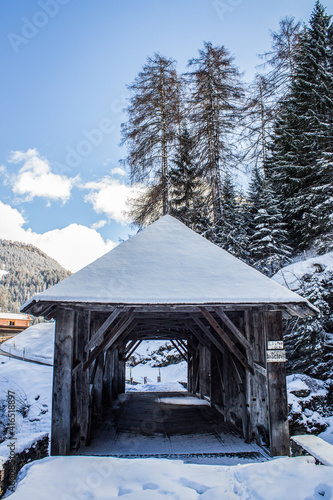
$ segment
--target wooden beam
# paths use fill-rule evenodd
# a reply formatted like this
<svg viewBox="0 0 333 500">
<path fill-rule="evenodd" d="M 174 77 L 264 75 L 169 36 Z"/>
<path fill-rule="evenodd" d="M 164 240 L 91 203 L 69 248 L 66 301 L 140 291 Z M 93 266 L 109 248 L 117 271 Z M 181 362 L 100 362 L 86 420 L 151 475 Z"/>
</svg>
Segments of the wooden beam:
<svg viewBox="0 0 333 500">
<path fill-rule="evenodd" d="M 181 343 L 179 339 L 177 339 L 173 341 L 178 345 L 178 346 L 181 351 L 182 351 L 185 356 L 186 356 L 188 351 L 187 347 L 183 344 Z"/>
<path fill-rule="evenodd" d="M 204 307 L 199 307 L 203 315 L 222 340 L 241 363 L 251 374 L 255 374 L 253 368 L 248 362 L 246 358 L 237 347 L 234 343 L 217 322 L 208 310 Z"/>
<path fill-rule="evenodd" d="M 122 311 L 120 308 L 116 308 L 110 315 L 97 331 L 92 338 L 87 344 L 84 351 L 88 352 L 92 348 L 98 345 L 103 339 L 103 337 L 105 333 L 112 324 L 117 318 L 121 312 Z"/>
<path fill-rule="evenodd" d="M 190 322 L 186 322 L 185 325 L 188 329 L 199 342 L 206 345 L 206 347 L 210 347 L 210 342 L 202 335 L 198 332 Z M 196 349 L 198 353 L 198 348 L 196 348 Z"/>
<path fill-rule="evenodd" d="M 222 344 L 209 330 L 202 322 L 200 319 L 195 316 L 192 316 L 192 318 L 200 328 L 209 340 L 219 349 L 221 353 L 225 353 L 225 350 Z"/>
<path fill-rule="evenodd" d="M 171 341 L 172 345 L 174 346 L 184 360 L 187 362 L 187 359 L 176 343 L 172 340 Z"/>
<path fill-rule="evenodd" d="M 222 309 L 217 307 L 215 310 L 216 314 L 218 315 L 225 325 L 226 325 L 239 341 L 247 350 L 252 351 L 252 347 L 250 343 L 246 338 L 234 324 Z"/>
<path fill-rule="evenodd" d="M 131 356 L 142 342 L 142 340 L 137 340 L 139 341 L 135 341 L 135 343 L 129 351 L 127 351 L 125 359 L 126 363 L 127 362 Z"/>
<path fill-rule="evenodd" d="M 125 349 L 125 353 L 127 357 L 127 354 L 133 346 L 137 341 L 136 339 L 129 341 L 129 343 Z"/>
<path fill-rule="evenodd" d="M 135 317 L 133 313 L 133 309 L 130 309 L 125 315 L 122 319 L 119 324 L 112 328 L 105 338 L 91 353 L 88 359 L 84 364 L 84 371 L 92 364 L 92 362 L 96 359 L 100 352 L 106 350 L 113 344 L 132 322 Z"/>
</svg>

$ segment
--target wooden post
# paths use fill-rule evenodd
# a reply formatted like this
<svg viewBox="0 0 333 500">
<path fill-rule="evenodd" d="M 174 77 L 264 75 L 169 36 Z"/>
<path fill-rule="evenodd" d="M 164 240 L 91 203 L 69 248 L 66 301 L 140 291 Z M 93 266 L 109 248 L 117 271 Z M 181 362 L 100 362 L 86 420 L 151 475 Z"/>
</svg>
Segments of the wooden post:
<svg viewBox="0 0 333 500">
<path fill-rule="evenodd" d="M 118 393 L 119 385 L 119 381 L 118 383 L 119 377 L 119 355 L 118 348 L 116 348 L 112 350 L 112 394 L 113 400 L 116 400 L 118 396 L 119 392 Z"/>
<path fill-rule="evenodd" d="M 103 352 L 98 355 L 96 362 L 96 371 L 93 383 L 94 410 L 94 412 L 97 418 L 101 417 L 103 413 L 103 382 L 104 360 L 104 354 Z"/>
<path fill-rule="evenodd" d="M 125 353 L 123 348 L 119 349 L 119 357 L 118 368 L 119 372 L 118 379 L 118 393 L 125 393 L 125 388 L 126 368 Z"/>
<path fill-rule="evenodd" d="M 200 347 L 200 358 L 199 363 L 200 377 L 199 375 L 200 387 L 199 392 L 202 399 L 205 395 L 206 396 L 210 397 L 210 351 L 206 346 L 202 345 Z"/>
<path fill-rule="evenodd" d="M 76 363 L 81 365 L 74 377 L 76 381 L 75 385 L 77 393 L 73 395 L 77 400 L 77 424 L 79 428 L 79 433 L 77 446 L 86 446 L 89 439 L 89 432 L 90 424 L 89 420 L 90 416 L 89 405 L 89 373 L 83 370 L 83 364 L 86 360 L 87 356 L 85 349 L 85 343 L 89 340 L 90 332 L 90 311 L 78 312 L 77 325 L 76 358 Z"/>
<path fill-rule="evenodd" d="M 110 349 L 106 352 L 105 357 L 104 371 L 103 380 L 103 400 L 105 400 L 106 405 L 109 406 L 112 404 L 112 354 Z"/>
<path fill-rule="evenodd" d="M 290 456 L 290 444 L 288 418 L 288 411 L 286 379 L 284 356 L 284 350 L 280 348 L 284 344 L 276 344 L 280 346 L 278 349 L 272 349 L 276 346 L 272 342 L 283 342 L 282 315 L 281 311 L 273 312 L 265 312 L 265 327 L 267 342 L 267 349 L 266 353 L 267 359 L 267 377 L 269 405 L 270 439 L 270 450 L 272 456 Z M 274 361 L 269 360 L 274 359 Z"/>
<path fill-rule="evenodd" d="M 70 451 L 71 413 L 71 397 L 72 375 L 74 327 L 75 314 L 73 310 L 69 310 L 58 308 L 56 314 L 55 344 L 54 359 L 53 390 L 52 415 L 51 446 L 51 455 L 68 455 Z"/>
</svg>

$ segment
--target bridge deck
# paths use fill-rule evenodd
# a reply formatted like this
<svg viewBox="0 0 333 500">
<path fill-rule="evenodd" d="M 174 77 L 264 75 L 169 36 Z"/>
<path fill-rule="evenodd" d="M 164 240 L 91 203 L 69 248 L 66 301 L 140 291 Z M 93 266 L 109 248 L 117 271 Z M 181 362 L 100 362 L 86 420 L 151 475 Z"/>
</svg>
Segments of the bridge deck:
<svg viewBox="0 0 333 500">
<path fill-rule="evenodd" d="M 89 446 L 78 451 L 82 455 L 90 455 L 128 457 L 157 457 L 182 459 L 188 462 L 203 463 L 226 464 L 241 463 L 267 460 L 267 456 L 258 445 L 245 443 L 234 426 L 223 422 L 220 414 L 210 407 L 209 403 L 185 392 L 173 393 L 134 393 L 123 394 L 118 404 L 95 429 Z"/>
</svg>

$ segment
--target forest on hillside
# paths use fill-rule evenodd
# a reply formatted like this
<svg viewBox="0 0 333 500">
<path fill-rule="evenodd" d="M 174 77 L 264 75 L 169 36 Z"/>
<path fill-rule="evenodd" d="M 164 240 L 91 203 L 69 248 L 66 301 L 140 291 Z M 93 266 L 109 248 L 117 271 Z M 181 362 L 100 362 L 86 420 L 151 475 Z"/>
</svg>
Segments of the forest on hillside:
<svg viewBox="0 0 333 500">
<path fill-rule="evenodd" d="M 168 212 L 219 246 L 271 277 L 287 264 L 307 255 L 324 254 L 333 250 L 333 29 L 332 18 L 318 0 L 307 25 L 289 16 L 282 19 L 278 31 L 271 33 L 271 48 L 262 55 L 260 70 L 251 84 L 245 83 L 227 48 L 207 42 L 189 62 L 187 72 L 179 74 L 174 60 L 156 53 L 148 59 L 130 87 L 131 97 L 126 111 L 128 120 L 122 125 L 122 142 L 127 148 L 126 163 L 129 169 L 132 182 L 147 186 L 142 195 L 131 202 L 130 215 L 136 226 L 142 228 Z M 289 370 L 299 369 L 312 376 L 327 378 L 333 374 L 332 334 L 333 330 L 333 289 L 331 272 L 324 270 L 301 277 L 297 291 L 321 309 L 320 315 L 312 318 L 292 320 L 286 324 L 286 348 L 290 359 Z M 244 193 L 235 184 L 235 172 L 245 169 L 251 177 L 248 191 Z"/>
<path fill-rule="evenodd" d="M 21 306 L 26 301 L 36 294 L 57 283 L 72 274 L 67 271 L 59 264 L 40 250 L 32 245 L 0 239 L 0 311 L 5 312 L 19 312 Z"/>
</svg>

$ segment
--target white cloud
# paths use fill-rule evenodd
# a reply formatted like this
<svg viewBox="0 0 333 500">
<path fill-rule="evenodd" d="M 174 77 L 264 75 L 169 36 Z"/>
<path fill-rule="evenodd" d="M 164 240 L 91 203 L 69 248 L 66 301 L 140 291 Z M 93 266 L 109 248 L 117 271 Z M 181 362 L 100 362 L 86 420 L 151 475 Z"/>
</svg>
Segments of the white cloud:
<svg viewBox="0 0 333 500">
<path fill-rule="evenodd" d="M 36 197 L 46 198 L 48 200 L 60 200 L 64 203 L 70 198 L 73 185 L 78 181 L 78 178 L 69 178 L 65 176 L 52 173 L 50 165 L 46 158 L 42 158 L 36 149 L 30 149 L 25 152 L 19 151 L 12 151 L 7 162 L 13 164 L 24 163 L 16 174 L 12 174 L 7 177 L 12 186 L 12 190 L 16 194 L 24 196 L 25 201 L 31 201 Z"/>
<path fill-rule="evenodd" d="M 142 193 L 142 187 L 138 185 L 134 186 L 129 186 L 109 177 L 106 177 L 98 182 L 94 182 L 86 183 L 83 187 L 90 190 L 89 194 L 85 198 L 86 201 L 90 202 L 97 213 L 104 213 L 109 217 L 122 224 L 125 224 L 129 222 L 126 212 L 129 207 L 129 200 L 136 198 Z"/>
<path fill-rule="evenodd" d="M 125 170 L 119 167 L 116 167 L 114 168 L 110 171 L 111 175 L 126 176 L 126 174 Z"/>
<path fill-rule="evenodd" d="M 62 229 L 57 229 L 41 234 L 33 232 L 30 228 L 24 229 L 26 222 L 23 216 L 18 210 L 13 208 L 9 205 L 3 204 L 0 200 L 0 238 L 23 242 L 35 245 L 66 268 L 74 272 L 88 264 L 116 246 L 116 244 L 110 240 L 105 241 L 102 237 L 95 229 L 77 224 L 72 224 Z"/>
<path fill-rule="evenodd" d="M 100 220 L 96 222 L 91 225 L 91 228 L 95 229 L 99 229 L 105 226 L 107 222 L 107 220 L 103 219 L 101 220 Z"/>
</svg>

